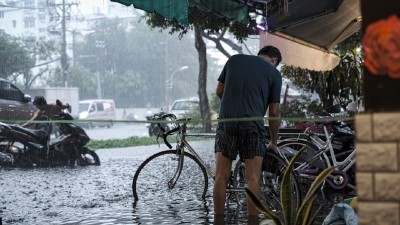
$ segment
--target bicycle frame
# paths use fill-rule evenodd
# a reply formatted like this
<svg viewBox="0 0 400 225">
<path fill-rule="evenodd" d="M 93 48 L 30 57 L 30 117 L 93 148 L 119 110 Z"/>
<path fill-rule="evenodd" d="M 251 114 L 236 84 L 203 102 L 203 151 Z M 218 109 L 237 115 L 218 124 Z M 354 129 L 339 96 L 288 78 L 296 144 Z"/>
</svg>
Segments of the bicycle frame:
<svg viewBox="0 0 400 225">
<path fill-rule="evenodd" d="M 320 151 L 316 156 L 329 152 L 329 157 L 326 158 L 326 162 L 328 167 L 332 166 L 345 172 L 355 163 L 355 159 L 356 149 L 354 148 L 350 154 L 343 160 L 342 161 L 338 161 L 333 148 L 331 140 L 332 140 L 333 134 L 329 134 L 327 130 L 326 126 L 323 127 L 324 131 L 324 134 L 326 138 L 326 142 L 318 138 L 318 136 L 314 135 L 310 135 L 310 140 L 318 147 Z"/>
<path fill-rule="evenodd" d="M 176 149 L 179 157 L 178 163 L 178 167 L 177 167 L 173 177 L 172 177 L 168 183 L 169 188 L 173 188 L 178 180 L 179 179 L 184 161 L 184 153 L 186 152 L 192 155 L 199 160 L 200 164 L 204 167 L 209 177 L 215 178 L 215 172 L 210 165 L 205 162 L 189 143 L 186 139 L 186 137 L 198 137 L 215 138 L 216 134 L 212 133 L 186 133 L 186 129 L 187 127 L 185 122 L 181 127 L 178 133 L 178 141 Z M 227 187 L 227 192 L 244 192 L 245 188 L 234 188 L 230 186 Z"/>
<path fill-rule="evenodd" d="M 184 155 L 185 151 L 189 153 L 199 160 L 202 166 L 206 169 L 207 175 L 214 178 L 215 174 L 211 167 L 206 163 L 204 161 L 198 154 L 194 149 L 188 142 L 185 137 L 215 137 L 215 134 L 206 133 L 202 133 L 190 134 L 186 133 L 187 126 L 185 122 L 180 128 L 178 134 L 178 138 L 176 139 L 180 139 L 177 144 L 176 150 L 179 157 L 178 164 L 178 166 L 173 176 L 168 183 L 169 188 L 173 188 L 178 180 L 179 179 L 184 161 Z"/>
<path fill-rule="evenodd" d="M 312 133 L 307 133 L 307 129 L 303 134 L 308 136 L 303 136 L 299 135 L 296 137 L 291 137 L 287 138 L 283 138 L 283 140 L 296 142 L 300 140 L 304 143 L 309 143 L 313 144 L 316 148 L 317 152 L 313 156 L 302 163 L 297 165 L 294 170 L 299 172 L 300 177 L 308 177 L 311 179 L 315 177 L 312 173 L 312 170 L 309 170 L 309 166 L 313 163 L 321 160 L 320 157 L 322 157 L 325 162 L 327 167 L 335 167 L 337 175 L 331 174 L 330 178 L 335 181 L 336 180 L 340 182 L 342 173 L 347 173 L 348 170 L 355 164 L 356 150 L 355 148 L 351 150 L 350 154 L 344 159 L 341 161 L 337 160 L 337 157 L 334 151 L 332 144 L 333 134 L 329 134 L 326 125 L 323 126 L 324 131 L 324 135 L 327 141 L 320 139 L 318 134 Z M 288 161 L 284 153 L 280 151 L 279 153 L 281 157 L 286 159 Z M 354 185 L 348 184 L 351 188 L 355 189 Z"/>
<path fill-rule="evenodd" d="M 328 166 L 329 167 L 333 166 L 346 172 L 355 162 L 355 158 L 356 150 L 352 150 L 350 154 L 342 161 L 338 161 L 331 142 L 333 135 L 329 133 L 325 125 L 323 126 L 324 132 L 324 136 L 326 137 L 326 141 L 324 141 L 317 136 L 319 135 L 313 134 L 307 134 L 308 129 L 303 133 L 279 133 L 280 140 L 288 141 L 295 141 L 302 140 L 305 142 L 310 142 L 316 146 L 319 152 L 316 154 L 309 160 L 305 163 L 299 165 L 300 168 L 306 164 L 313 162 L 319 158 L 322 154 Z M 281 157 L 287 159 L 283 153 L 279 152 Z"/>
</svg>

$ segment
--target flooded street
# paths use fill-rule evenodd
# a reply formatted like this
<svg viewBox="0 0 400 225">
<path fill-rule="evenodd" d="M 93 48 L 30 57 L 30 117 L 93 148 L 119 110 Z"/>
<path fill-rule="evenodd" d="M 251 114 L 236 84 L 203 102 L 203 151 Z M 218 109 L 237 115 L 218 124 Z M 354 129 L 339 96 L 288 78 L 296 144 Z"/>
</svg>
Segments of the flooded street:
<svg viewBox="0 0 400 225">
<path fill-rule="evenodd" d="M 134 202 L 131 186 L 133 176 L 137 168 L 149 155 L 167 148 L 156 146 L 151 146 L 108 149 L 101 149 L 97 151 L 101 161 L 101 166 L 94 166 L 70 168 L 7 169 L 0 168 L 0 208 L 4 208 L 2 214 L 3 224 L 176 224 L 180 223 L 195 224 L 213 224 L 212 190 L 213 184 L 211 179 L 209 189 L 205 200 L 188 199 L 184 201 L 174 202 L 160 202 L 156 199 Z M 212 160 L 213 152 L 212 148 L 213 141 L 202 141 L 194 144 L 204 153 L 202 157 L 207 157 Z M 244 213 L 237 213 L 238 207 L 232 205 L 234 224 L 241 224 L 240 217 L 245 217 Z"/>
</svg>

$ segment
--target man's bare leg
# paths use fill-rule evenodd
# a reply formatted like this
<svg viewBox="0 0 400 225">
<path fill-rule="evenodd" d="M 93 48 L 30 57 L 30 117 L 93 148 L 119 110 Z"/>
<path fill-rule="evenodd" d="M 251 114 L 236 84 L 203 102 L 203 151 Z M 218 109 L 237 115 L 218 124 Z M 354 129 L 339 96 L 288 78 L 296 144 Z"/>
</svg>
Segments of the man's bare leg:
<svg viewBox="0 0 400 225">
<path fill-rule="evenodd" d="M 224 214 L 225 203 L 226 195 L 226 189 L 227 183 L 230 177 L 231 171 L 232 160 L 227 157 L 226 157 L 220 152 L 219 152 L 215 154 L 216 162 L 216 168 L 215 181 L 213 198 L 214 200 L 214 214 Z"/>
<path fill-rule="evenodd" d="M 245 161 L 246 173 L 246 177 L 247 185 L 248 189 L 254 193 L 256 197 L 260 199 L 261 195 L 260 182 L 261 170 L 263 159 L 264 158 L 260 156 L 256 156 L 252 159 L 246 159 Z M 250 216 L 257 215 L 258 211 L 248 198 L 247 203 L 247 207 L 249 217 Z"/>
</svg>

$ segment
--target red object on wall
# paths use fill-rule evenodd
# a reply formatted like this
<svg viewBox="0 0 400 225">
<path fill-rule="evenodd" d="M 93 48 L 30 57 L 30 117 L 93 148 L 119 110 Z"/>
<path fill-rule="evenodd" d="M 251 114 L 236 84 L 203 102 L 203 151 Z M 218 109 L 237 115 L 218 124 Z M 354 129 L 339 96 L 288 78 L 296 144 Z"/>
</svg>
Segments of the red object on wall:
<svg viewBox="0 0 400 225">
<path fill-rule="evenodd" d="M 365 110 L 368 112 L 379 112 L 400 111 L 400 102 L 398 99 L 400 92 L 400 79 L 392 79 L 386 71 L 382 76 L 378 76 L 371 73 L 377 71 L 370 71 L 366 68 L 364 68 Z M 380 20 L 389 18 L 390 16 L 395 15 L 400 18 L 400 1 L 396 0 L 385 0 L 384 3 L 374 0 L 361 0 L 362 22 L 362 28 L 363 34 L 365 34 L 368 26 Z M 399 62 L 394 62 L 398 64 Z"/>
</svg>

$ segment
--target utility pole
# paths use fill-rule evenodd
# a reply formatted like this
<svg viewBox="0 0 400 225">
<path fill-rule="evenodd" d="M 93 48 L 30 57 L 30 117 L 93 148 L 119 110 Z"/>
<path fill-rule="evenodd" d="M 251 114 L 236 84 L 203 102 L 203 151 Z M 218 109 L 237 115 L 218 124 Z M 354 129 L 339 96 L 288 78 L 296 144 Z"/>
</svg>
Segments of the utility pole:
<svg viewBox="0 0 400 225">
<path fill-rule="evenodd" d="M 106 54 L 106 47 L 105 42 L 100 40 L 96 40 L 95 43 L 95 45 L 97 49 L 97 55 L 96 59 L 97 71 L 96 75 L 97 79 L 97 98 L 100 99 L 102 98 L 101 80 L 101 76 L 100 74 L 102 70 L 101 71 L 101 66 L 100 66 L 103 61 Z"/>
<path fill-rule="evenodd" d="M 61 54 L 61 63 L 62 79 L 64 87 L 67 87 L 67 72 L 69 65 L 68 60 L 68 56 L 66 50 L 66 11 L 65 0 L 62 0 L 62 19 L 61 23 L 62 31 L 62 35 Z"/>
<path fill-rule="evenodd" d="M 69 64 L 69 58 L 67 52 L 67 39 L 66 35 L 67 29 L 67 20 L 69 20 L 71 16 L 70 14 L 70 10 L 73 5 L 77 5 L 77 3 L 67 3 L 66 0 L 62 0 L 61 4 L 57 3 L 57 4 L 53 1 L 48 0 L 48 6 L 53 8 L 49 11 L 50 15 L 50 23 L 53 23 L 49 27 L 49 32 L 54 34 L 61 35 L 61 55 L 60 59 L 62 78 L 62 85 L 66 87 L 68 86 L 67 81 L 68 72 Z M 55 27 L 58 27 L 61 26 L 61 31 Z M 61 22 L 58 18 L 61 17 Z"/>
</svg>

